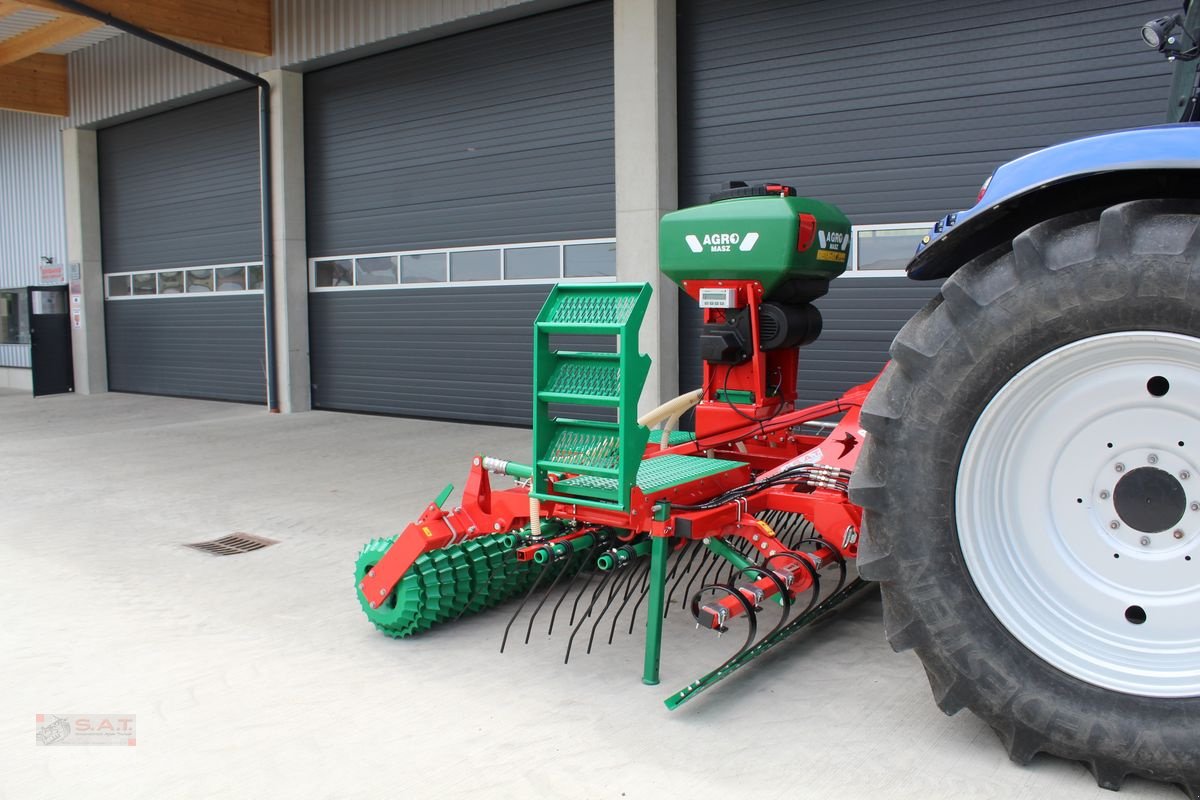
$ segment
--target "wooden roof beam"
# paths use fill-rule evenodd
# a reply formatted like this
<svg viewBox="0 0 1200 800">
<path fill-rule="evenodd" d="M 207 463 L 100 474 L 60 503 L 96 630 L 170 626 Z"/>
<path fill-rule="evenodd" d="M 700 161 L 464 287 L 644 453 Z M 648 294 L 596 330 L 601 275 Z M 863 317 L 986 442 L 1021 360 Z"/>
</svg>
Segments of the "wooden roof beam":
<svg viewBox="0 0 1200 800">
<path fill-rule="evenodd" d="M 68 78 L 67 61 L 65 56 L 48 54 L 35 54 L 0 67 L 0 109 L 5 109 L 66 117 L 69 113 Z"/>
<path fill-rule="evenodd" d="M 261 56 L 270 56 L 273 51 L 271 0 L 153 0 L 82 0 L 97 10 L 161 35 Z M 51 0 L 19 0 L 25 5 L 63 14 L 71 13 Z"/>
<path fill-rule="evenodd" d="M 87 18 L 71 16 L 64 16 L 12 37 L 0 41 L 0 66 L 12 63 L 41 52 L 59 43 L 76 37 L 92 29 L 100 27 L 101 23 Z"/>
</svg>

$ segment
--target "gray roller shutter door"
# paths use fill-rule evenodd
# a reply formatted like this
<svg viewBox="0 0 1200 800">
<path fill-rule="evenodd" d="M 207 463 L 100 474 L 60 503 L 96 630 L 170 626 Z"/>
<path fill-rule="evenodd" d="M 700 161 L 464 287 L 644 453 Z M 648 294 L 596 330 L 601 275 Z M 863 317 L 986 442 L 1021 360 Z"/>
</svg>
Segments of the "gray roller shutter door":
<svg viewBox="0 0 1200 800">
<path fill-rule="evenodd" d="M 261 295 L 247 294 L 238 296 L 192 298 L 181 296 L 108 302 L 106 309 L 106 335 L 108 346 L 108 371 L 111 390 L 250 402 L 264 402 L 264 340 Z"/>
<path fill-rule="evenodd" d="M 711 191 L 726 180 L 779 181 L 796 186 L 800 193 L 838 203 L 856 224 L 928 221 L 972 204 L 982 180 L 1001 163 L 1041 147 L 1101 131 L 1152 124 L 1163 121 L 1168 81 L 1167 65 L 1137 40 L 1141 23 L 1164 12 L 1161 2 L 1122 2 L 1010 0 L 986 4 L 884 1 L 842 3 L 784 0 L 681 0 L 679 33 L 680 201 L 683 206 L 706 202 Z M 841 278 L 818 305 L 825 315 L 827 334 L 801 353 L 800 394 L 807 400 L 826 400 L 883 365 L 891 336 L 937 287 L 896 278 Z M 700 317 L 693 301 L 681 296 L 681 389 L 699 386 L 700 366 L 693 343 Z"/>
<path fill-rule="evenodd" d="M 613 139 L 611 2 L 574 7 L 418 45 L 307 75 L 305 85 L 309 257 L 479 245 L 611 237 L 615 233 Z M 464 286 L 315 292 L 310 295 L 310 340 L 314 407 L 526 425 L 530 422 L 532 322 L 549 289 L 548 285 L 479 287 Z"/>
<path fill-rule="evenodd" d="M 99 164 L 103 266 L 105 273 L 261 262 L 256 97 L 254 91 L 244 91 L 101 130 L 97 138 Z M 199 297 L 179 296 L 110 300 L 105 304 L 110 389 L 120 391 L 258 402 L 265 401 L 262 294 Z"/>
</svg>

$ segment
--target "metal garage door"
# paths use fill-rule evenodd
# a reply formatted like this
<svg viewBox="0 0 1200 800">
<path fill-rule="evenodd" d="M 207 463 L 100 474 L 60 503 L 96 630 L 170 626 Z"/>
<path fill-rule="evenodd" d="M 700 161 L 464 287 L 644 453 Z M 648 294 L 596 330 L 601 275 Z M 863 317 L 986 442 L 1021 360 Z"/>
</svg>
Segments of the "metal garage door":
<svg viewBox="0 0 1200 800">
<path fill-rule="evenodd" d="M 102 241 L 109 384 L 111 390 L 255 402 L 265 401 L 261 236 L 258 179 L 256 94 L 249 90 L 101 130 L 98 134 Z"/>
<path fill-rule="evenodd" d="M 308 228 L 310 264 L 310 343 L 314 407 L 526 425 L 531 421 L 531 323 L 553 280 L 561 277 L 602 279 L 615 273 L 611 3 L 599 1 L 409 47 L 307 75 L 305 84 Z"/>
<path fill-rule="evenodd" d="M 802 352 L 800 395 L 809 402 L 827 399 L 878 372 L 893 334 L 938 287 L 910 282 L 895 271 L 921 231 L 904 225 L 936 220 L 948 211 L 971 206 L 981 183 L 996 165 L 1037 148 L 1095 132 L 1163 121 L 1168 81 L 1166 64 L 1137 40 L 1140 23 L 1163 12 L 1163 3 L 1078 0 L 1051 3 L 1023 0 L 976 4 L 946 0 L 831 3 L 814 0 L 680 0 L 679 67 L 681 205 L 701 203 L 722 181 L 780 181 L 841 206 L 857 225 L 854 254 L 863 269 L 835 281 L 829 295 L 818 303 L 825 317 L 825 334 Z M 699 386 L 700 366 L 694 340 L 700 316 L 693 301 L 681 296 L 681 389 Z"/>
</svg>

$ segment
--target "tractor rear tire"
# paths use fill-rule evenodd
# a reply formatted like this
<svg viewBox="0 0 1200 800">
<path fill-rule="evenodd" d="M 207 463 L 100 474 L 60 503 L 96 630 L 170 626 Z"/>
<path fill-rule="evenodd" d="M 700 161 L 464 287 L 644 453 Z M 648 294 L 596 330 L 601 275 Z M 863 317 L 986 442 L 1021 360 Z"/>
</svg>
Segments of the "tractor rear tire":
<svg viewBox="0 0 1200 800">
<path fill-rule="evenodd" d="M 895 650 L 914 649 L 924 665 L 936 702 L 947 715 L 967 707 L 996 730 L 1014 761 L 1024 764 L 1041 752 L 1085 763 L 1103 788 L 1118 789 L 1130 773 L 1178 785 L 1195 798 L 1200 790 L 1200 382 L 1200 207 L 1196 201 L 1142 200 L 1046 220 L 962 267 L 946 280 L 940 293 L 896 335 L 889 364 L 862 411 L 868 440 L 851 485 L 851 498 L 865 508 L 859 572 L 881 583 L 886 634 Z"/>
</svg>

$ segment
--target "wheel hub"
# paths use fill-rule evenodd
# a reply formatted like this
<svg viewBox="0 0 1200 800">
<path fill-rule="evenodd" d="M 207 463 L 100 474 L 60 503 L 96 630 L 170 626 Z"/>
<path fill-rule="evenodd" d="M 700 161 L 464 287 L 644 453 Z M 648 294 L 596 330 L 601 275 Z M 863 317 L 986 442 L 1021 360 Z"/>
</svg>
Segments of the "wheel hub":
<svg viewBox="0 0 1200 800">
<path fill-rule="evenodd" d="M 1173 475 L 1156 467 L 1140 467 L 1124 475 L 1117 483 L 1111 495 L 1116 513 L 1123 522 L 1136 530 L 1148 533 L 1159 533 L 1174 527 L 1183 517 L 1188 501 L 1182 485 Z"/>
<path fill-rule="evenodd" d="M 1097 336 L 1071 343 L 1030 363 L 998 391 L 981 414 L 964 448 L 956 494 L 956 523 L 966 566 L 985 601 L 1009 632 L 1042 659 L 1074 677 L 1102 687 L 1144 696 L 1187 697 L 1200 695 L 1200 527 L 1200 418 L 1191 399 L 1200 396 L 1200 339 L 1175 334 L 1141 331 Z"/>
</svg>

